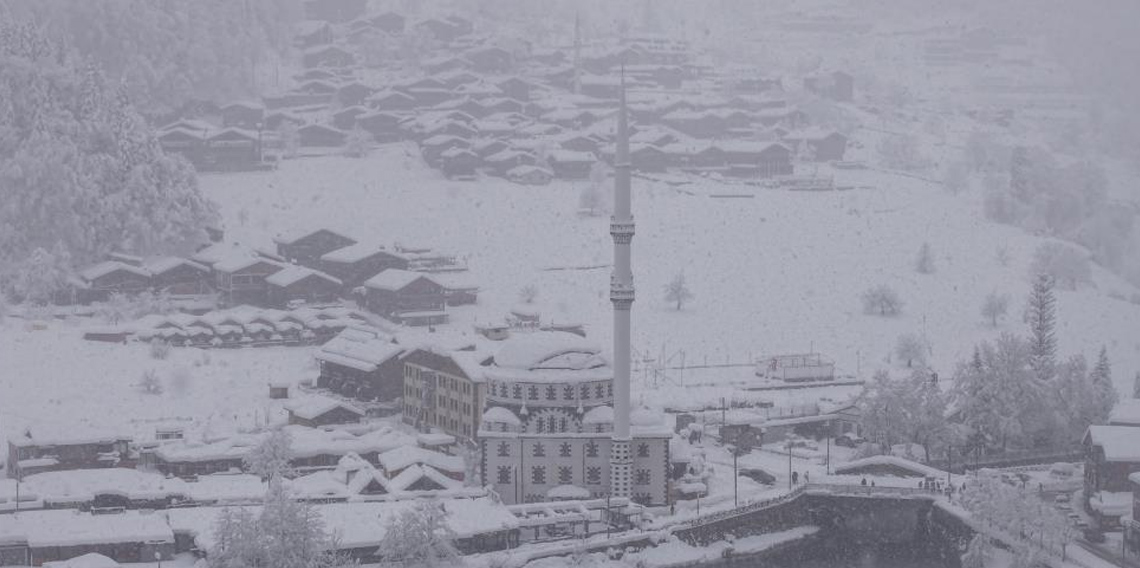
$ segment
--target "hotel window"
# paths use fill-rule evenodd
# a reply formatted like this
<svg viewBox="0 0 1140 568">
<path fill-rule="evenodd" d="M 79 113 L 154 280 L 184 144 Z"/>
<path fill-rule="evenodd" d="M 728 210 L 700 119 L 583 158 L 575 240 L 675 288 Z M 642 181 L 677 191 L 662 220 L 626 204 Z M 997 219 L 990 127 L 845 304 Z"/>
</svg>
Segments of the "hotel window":
<svg viewBox="0 0 1140 568">
<path fill-rule="evenodd" d="M 640 443 L 637 449 L 637 453 L 638 457 L 646 458 L 650 456 L 650 449 L 648 443 Z"/>
<path fill-rule="evenodd" d="M 613 395 L 613 387 L 612 383 L 608 383 L 607 388 L 608 396 L 612 397 Z"/>
<path fill-rule="evenodd" d="M 504 441 L 499 443 L 497 447 L 497 457 L 510 457 L 510 447 L 509 443 Z"/>
<path fill-rule="evenodd" d="M 560 466 L 558 469 L 559 484 L 572 484 L 573 478 L 572 467 L 568 466 Z"/>
<path fill-rule="evenodd" d="M 548 385 L 546 389 L 546 399 L 551 401 L 556 400 L 557 396 L 556 387 L 552 385 Z"/>
<path fill-rule="evenodd" d="M 533 457 L 545 457 L 545 447 L 541 442 L 537 442 L 533 445 L 532 452 Z"/>
<path fill-rule="evenodd" d="M 556 418 L 553 416 L 547 416 L 547 430 L 552 433 L 556 431 Z"/>
<path fill-rule="evenodd" d="M 638 469 L 635 473 L 634 483 L 637 485 L 648 485 L 650 482 L 650 471 L 647 469 Z"/>
<path fill-rule="evenodd" d="M 559 452 L 560 457 L 571 457 L 572 453 L 572 448 L 571 443 L 565 442 L 560 445 Z"/>
<path fill-rule="evenodd" d="M 586 399 L 590 398 L 590 389 L 588 385 L 582 385 L 580 390 L 582 399 Z"/>
<path fill-rule="evenodd" d="M 538 400 L 538 390 L 537 386 L 531 385 L 533 386 L 528 387 L 528 400 Z"/>
<path fill-rule="evenodd" d="M 598 457 L 599 452 L 599 448 L 596 442 L 591 440 L 586 446 L 586 453 L 587 457 L 595 458 Z"/>
<path fill-rule="evenodd" d="M 497 484 L 509 484 L 512 482 L 511 467 L 509 466 L 499 466 L 497 472 Z"/>
<path fill-rule="evenodd" d="M 522 397 L 522 393 L 521 386 L 516 384 L 517 385 L 514 385 L 512 390 L 513 392 L 512 397 L 516 399 L 521 399 Z"/>
<path fill-rule="evenodd" d="M 532 483 L 537 484 L 546 484 L 545 470 L 545 466 L 533 466 L 532 469 Z"/>
<path fill-rule="evenodd" d="M 605 392 L 604 385 L 600 384 L 598 384 L 595 388 L 596 398 L 602 398 L 605 396 Z"/>
<path fill-rule="evenodd" d="M 565 386 L 563 390 L 564 390 L 563 395 L 564 400 L 574 400 L 574 386 Z"/>
<path fill-rule="evenodd" d="M 601 484 L 601 466 L 591 466 L 587 468 L 586 474 L 587 480 L 586 478 L 587 483 L 592 484 Z"/>
</svg>

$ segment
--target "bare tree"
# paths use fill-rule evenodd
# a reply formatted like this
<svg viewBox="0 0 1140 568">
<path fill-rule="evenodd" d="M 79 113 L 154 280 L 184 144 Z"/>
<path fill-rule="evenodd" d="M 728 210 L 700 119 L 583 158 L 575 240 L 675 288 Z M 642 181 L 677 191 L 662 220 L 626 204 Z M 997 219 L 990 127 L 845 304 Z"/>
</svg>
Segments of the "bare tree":
<svg viewBox="0 0 1140 568">
<path fill-rule="evenodd" d="M 293 454 L 291 436 L 283 429 L 274 430 L 245 456 L 243 463 L 247 470 L 263 479 L 275 482 L 293 473 L 290 463 Z"/>
<path fill-rule="evenodd" d="M 923 242 L 918 252 L 915 264 L 916 271 L 921 274 L 931 274 L 935 272 L 934 260 L 931 248 L 928 242 Z"/>
<path fill-rule="evenodd" d="M 996 292 L 992 292 L 986 296 L 981 308 L 981 314 L 991 322 L 991 326 L 996 327 L 999 319 L 1007 315 L 1010 301 L 1010 297 L 1006 294 L 999 294 Z"/>
<path fill-rule="evenodd" d="M 392 520 L 379 548 L 385 561 L 402 563 L 403 565 L 427 568 L 448 567 L 460 565 L 460 556 L 454 545 L 457 536 L 448 524 L 444 505 L 435 500 L 419 501 L 415 507 L 404 512 Z"/>
<path fill-rule="evenodd" d="M 665 287 L 665 301 L 675 304 L 677 310 L 682 309 L 684 303 L 693 297 L 693 295 L 687 286 L 683 272 L 679 272 Z"/>
<path fill-rule="evenodd" d="M 520 290 L 519 295 L 521 301 L 526 304 L 533 304 L 539 294 L 538 288 L 533 283 L 525 286 Z"/>
<path fill-rule="evenodd" d="M 916 334 L 912 333 L 907 333 L 898 338 L 895 349 L 896 355 L 899 359 L 905 361 L 908 368 L 913 366 L 914 363 L 925 364 L 926 360 L 927 348 L 926 342 Z"/>
<path fill-rule="evenodd" d="M 865 291 L 861 297 L 864 309 L 864 313 L 868 314 L 884 316 L 893 316 L 898 315 L 901 311 L 903 303 L 896 292 L 887 285 L 883 284 L 871 288 Z"/>
</svg>

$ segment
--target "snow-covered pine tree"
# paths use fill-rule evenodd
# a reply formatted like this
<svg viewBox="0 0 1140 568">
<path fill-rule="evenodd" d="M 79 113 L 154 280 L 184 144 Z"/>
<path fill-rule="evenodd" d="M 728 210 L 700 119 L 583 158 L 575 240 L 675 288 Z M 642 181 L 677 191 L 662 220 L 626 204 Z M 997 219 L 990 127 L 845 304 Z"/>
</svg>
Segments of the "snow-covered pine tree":
<svg viewBox="0 0 1140 568">
<path fill-rule="evenodd" d="M 292 474 L 292 469 L 290 463 L 293 455 L 291 438 L 286 430 L 278 428 L 273 431 L 246 455 L 243 461 L 247 470 L 265 480 L 269 480 L 271 485 Z"/>
<path fill-rule="evenodd" d="M 456 535 L 447 523 L 446 514 L 441 503 L 435 500 L 424 500 L 419 502 L 412 508 L 393 518 L 379 548 L 384 560 L 390 562 L 399 562 L 405 565 L 426 568 L 439 568 L 457 566 L 462 564 L 457 550 L 454 545 Z"/>
<path fill-rule="evenodd" d="M 665 301 L 675 305 L 676 310 L 682 309 L 684 303 L 694 296 L 687 286 L 683 272 L 679 272 L 665 287 Z"/>
<path fill-rule="evenodd" d="M 1054 286 L 1052 278 L 1046 274 L 1039 274 L 1033 284 L 1026 311 L 1026 321 L 1030 330 L 1030 359 L 1029 364 L 1037 379 L 1041 381 L 1049 381 L 1054 377 L 1056 361 L 1055 319 L 1056 321 Z"/>
<path fill-rule="evenodd" d="M 915 265 L 916 271 L 921 274 L 933 274 L 935 270 L 934 260 L 930 244 L 927 242 L 923 242 L 917 254 Z"/>
<path fill-rule="evenodd" d="M 1089 375 L 1089 383 L 1092 397 L 1094 414 L 1090 417 L 1093 424 L 1104 423 L 1118 400 L 1118 394 L 1112 380 L 1111 373 L 1111 366 L 1107 354 L 1107 349 L 1103 346 L 1098 355 L 1097 361 Z"/>
</svg>

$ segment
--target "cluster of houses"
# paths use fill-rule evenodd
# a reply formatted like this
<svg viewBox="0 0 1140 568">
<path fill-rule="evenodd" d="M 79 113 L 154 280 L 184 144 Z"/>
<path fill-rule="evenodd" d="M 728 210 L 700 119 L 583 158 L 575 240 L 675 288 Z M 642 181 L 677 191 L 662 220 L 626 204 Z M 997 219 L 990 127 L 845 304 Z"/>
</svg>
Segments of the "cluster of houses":
<svg viewBox="0 0 1140 568">
<path fill-rule="evenodd" d="M 362 316 L 348 311 L 325 309 L 349 298 L 357 300 L 360 306 L 402 325 L 433 325 L 447 322 L 445 307 L 476 303 L 479 289 L 458 275 L 467 268 L 457 257 L 422 248 L 363 243 L 327 228 L 277 237 L 274 252 L 219 241 L 203 247 L 188 258 L 165 257 L 147 261 L 119 254 L 84 270 L 71 279 L 72 299 L 80 304 L 107 300 L 114 294 L 131 296 L 146 292 L 175 295 L 213 295 L 221 306 L 250 306 L 266 309 L 217 312 L 201 317 L 180 316 L 147 322 L 140 328 L 109 331 L 105 334 L 121 341 L 123 333 L 156 336 L 193 344 L 270 341 L 325 340 Z M 300 307 L 323 308 L 297 313 Z"/>
<path fill-rule="evenodd" d="M 121 342 L 130 339 L 147 342 L 157 340 L 179 347 L 252 347 L 279 345 L 294 346 L 324 343 L 348 327 L 365 323 L 367 318 L 355 310 L 338 306 L 316 308 L 304 307 L 293 310 L 261 309 L 248 306 L 239 306 L 234 308 L 197 315 L 186 313 L 146 316 L 128 324 L 110 328 L 87 330 L 85 339 L 115 342 Z"/>
<path fill-rule="evenodd" d="M 678 169 L 753 178 L 792 175 L 795 160 L 843 161 L 848 137 L 817 125 L 810 129 L 811 117 L 787 99 L 781 80 L 748 72 L 722 73 L 696 61 L 687 41 L 653 34 L 627 36 L 609 44 L 547 49 L 509 38 L 479 34 L 471 21 L 456 15 L 409 21 L 396 12 L 373 13 L 352 9 L 313 8 L 294 33 L 303 69 L 293 77 L 296 86 L 282 93 L 264 96 L 259 102 L 238 101 L 223 105 L 197 103 L 159 132 L 158 139 L 168 151 L 180 152 L 204 169 L 242 169 L 263 164 L 263 148 L 281 148 L 287 138 L 304 153 L 321 153 L 345 147 L 355 135 L 372 142 L 412 141 L 419 145 L 425 163 L 453 179 L 472 179 L 480 172 L 525 184 L 543 184 L 552 179 L 585 179 L 594 163 L 613 160 L 613 114 L 623 87 L 629 92 L 633 135 L 631 157 L 633 168 L 644 171 Z M 854 78 L 848 73 L 837 71 L 804 77 L 803 93 L 842 102 L 854 100 Z M 417 67 L 411 70 L 401 58 L 370 58 L 378 45 L 396 44 L 410 33 L 429 39 Z M 378 68 L 384 76 L 404 77 L 381 83 L 373 78 Z"/>
</svg>

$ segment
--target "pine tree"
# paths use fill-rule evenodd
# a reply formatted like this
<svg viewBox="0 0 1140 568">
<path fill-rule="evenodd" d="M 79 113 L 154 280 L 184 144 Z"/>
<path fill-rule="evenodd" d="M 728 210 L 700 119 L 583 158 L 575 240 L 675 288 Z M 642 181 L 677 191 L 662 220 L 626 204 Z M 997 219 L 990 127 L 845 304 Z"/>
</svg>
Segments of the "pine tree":
<svg viewBox="0 0 1140 568">
<path fill-rule="evenodd" d="M 1089 380 L 1093 404 L 1093 413 L 1091 417 L 1091 423 L 1096 424 L 1104 423 L 1107 419 L 1118 399 L 1118 394 L 1112 381 L 1111 370 L 1106 348 L 1102 347 L 1098 355 L 1097 361 L 1089 375 Z"/>
<path fill-rule="evenodd" d="M 1055 312 L 1055 301 L 1053 279 L 1047 275 L 1041 273 L 1034 282 L 1026 312 L 1026 320 L 1030 329 L 1030 367 L 1038 380 L 1048 382 L 1054 377 L 1056 363 Z"/>
</svg>

